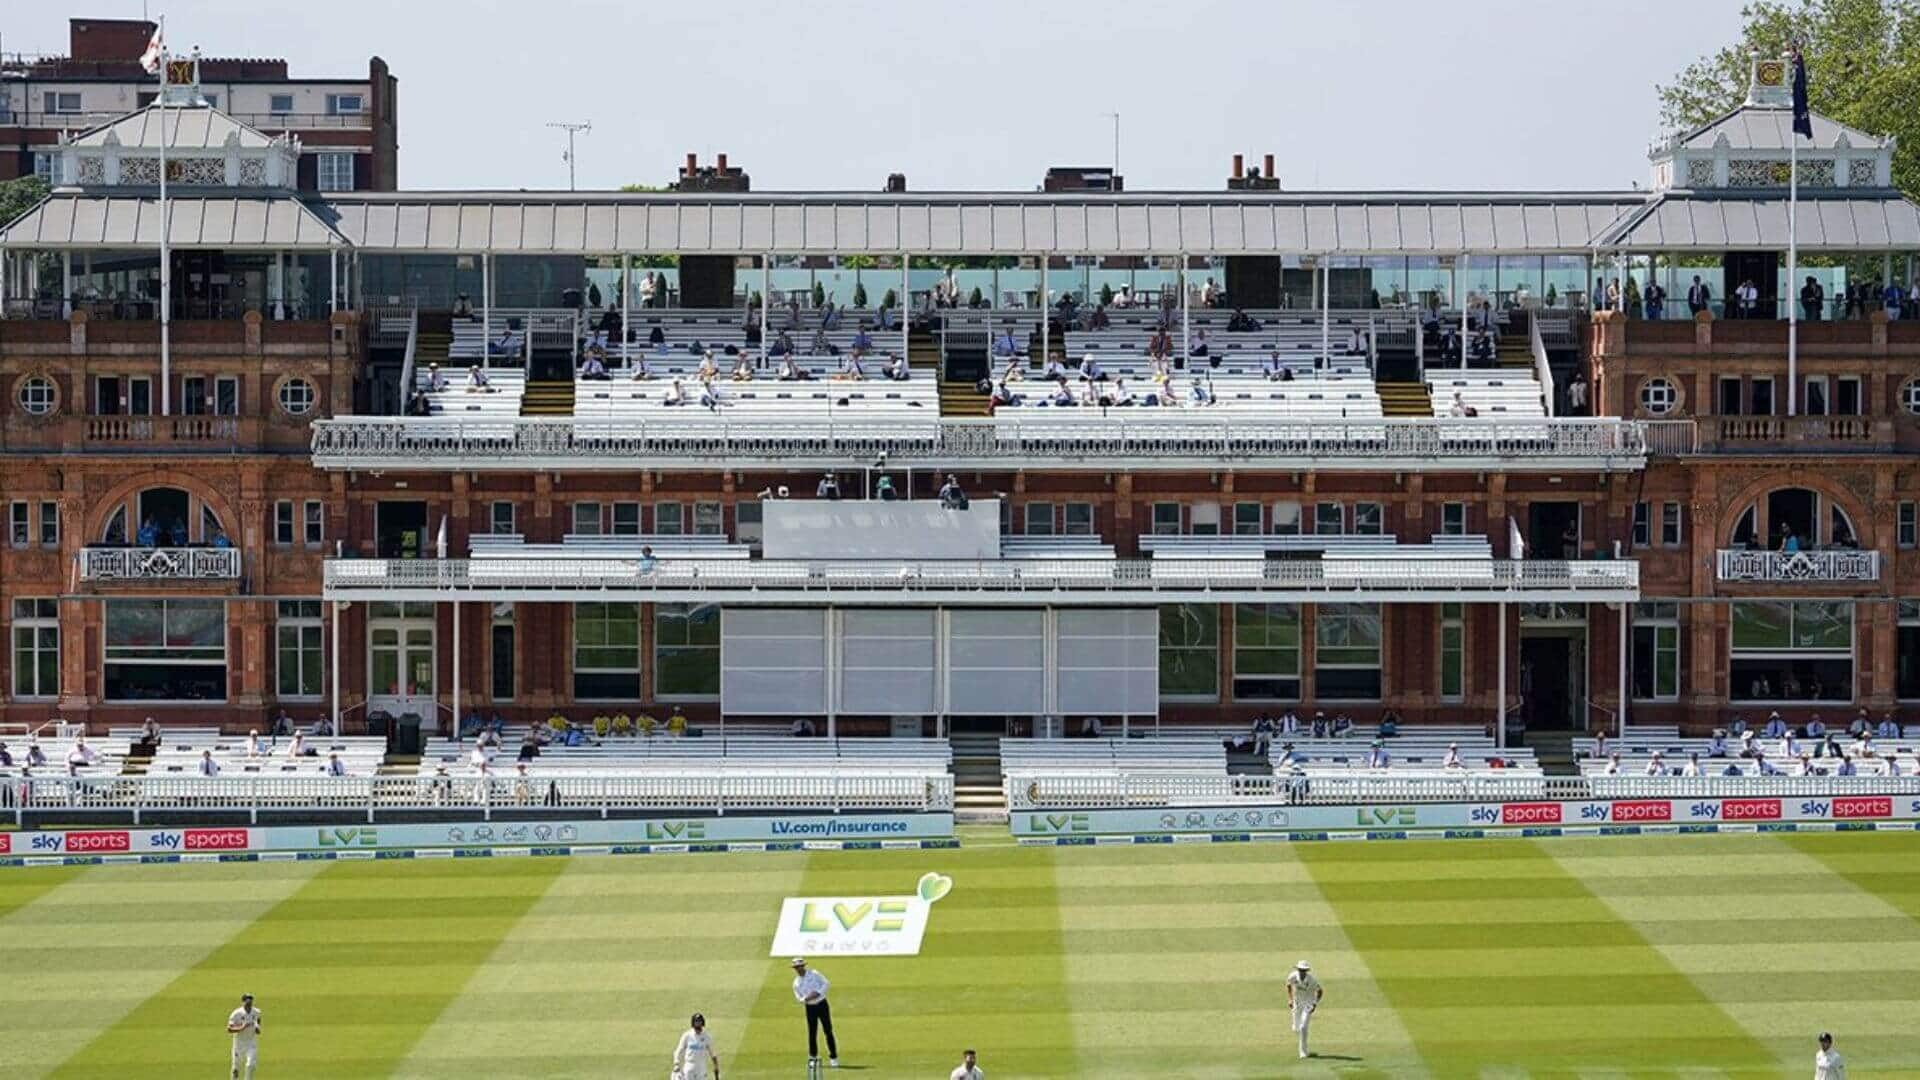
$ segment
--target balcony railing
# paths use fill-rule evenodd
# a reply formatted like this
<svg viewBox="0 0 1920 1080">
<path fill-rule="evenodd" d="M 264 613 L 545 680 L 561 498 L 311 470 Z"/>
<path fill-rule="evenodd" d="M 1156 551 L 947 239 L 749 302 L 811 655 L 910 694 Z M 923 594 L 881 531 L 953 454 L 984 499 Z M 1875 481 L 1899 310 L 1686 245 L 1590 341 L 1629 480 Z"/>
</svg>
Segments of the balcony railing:
<svg viewBox="0 0 1920 1080">
<path fill-rule="evenodd" d="M 1414 419 L 1185 422 L 1099 420 L 1038 422 L 945 420 L 918 422 L 732 421 L 683 416 L 666 421 L 500 418 L 496 419 L 369 417 L 316 422 L 311 443 L 315 465 L 325 468 L 473 469 L 624 469 L 682 464 L 715 466 L 865 464 L 883 450 L 896 465 L 924 463 L 952 469 L 1044 463 L 1108 468 L 1133 464 L 1308 464 L 1320 469 L 1416 468 L 1438 461 L 1465 467 L 1638 469 L 1644 465 L 1648 442 L 1644 423 L 1615 419 Z"/>
<path fill-rule="evenodd" d="M 201 547 L 113 548 L 87 548 L 80 553 L 81 579 L 100 582 L 204 581 L 230 581 L 241 576 L 241 552 L 233 548 Z"/>
<path fill-rule="evenodd" d="M 962 597 L 973 603 L 1030 603 L 1053 594 L 1075 603 L 1152 603 L 1173 598 L 1325 598 L 1425 601 L 1480 597 L 1490 601 L 1613 601 L 1638 598 L 1638 563 L 1627 560 L 1577 561 L 1364 557 L 1287 560 L 1207 559 L 802 560 L 666 558 L 654 560 L 533 556 L 437 560 L 329 559 L 324 571 L 327 598 L 442 599 L 519 596 L 560 600 L 621 594 L 638 599 L 833 602 L 870 596 L 917 597 L 926 602 Z"/>
<path fill-rule="evenodd" d="M 1725 582 L 1791 583 L 1861 583 L 1878 581 L 1880 576 L 1880 555 L 1878 551 L 1832 550 L 1790 552 L 1730 549 L 1718 551 L 1718 580 Z"/>
</svg>

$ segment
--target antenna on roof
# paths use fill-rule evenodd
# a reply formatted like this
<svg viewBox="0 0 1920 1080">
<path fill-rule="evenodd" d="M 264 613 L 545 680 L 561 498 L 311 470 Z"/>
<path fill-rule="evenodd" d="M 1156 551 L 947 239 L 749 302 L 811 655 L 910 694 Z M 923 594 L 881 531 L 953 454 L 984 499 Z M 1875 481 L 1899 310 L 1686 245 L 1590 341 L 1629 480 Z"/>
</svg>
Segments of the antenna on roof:
<svg viewBox="0 0 1920 1080">
<path fill-rule="evenodd" d="M 591 133 L 592 127 L 591 122 L 547 122 L 546 127 L 565 130 L 567 134 L 568 146 L 563 155 L 563 160 L 567 163 L 569 172 L 569 191 L 576 191 L 576 166 L 575 138 L 577 134 Z"/>
</svg>

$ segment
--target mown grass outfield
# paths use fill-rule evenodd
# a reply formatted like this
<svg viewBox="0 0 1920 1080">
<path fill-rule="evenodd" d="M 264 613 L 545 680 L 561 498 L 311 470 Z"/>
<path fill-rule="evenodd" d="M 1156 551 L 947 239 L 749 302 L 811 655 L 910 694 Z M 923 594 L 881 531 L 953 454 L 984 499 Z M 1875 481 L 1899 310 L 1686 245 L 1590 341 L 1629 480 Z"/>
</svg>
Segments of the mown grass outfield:
<svg viewBox="0 0 1920 1080">
<path fill-rule="evenodd" d="M 935 906 L 921 957 L 824 960 L 849 1077 L 943 1077 L 970 1044 L 991 1076 L 1810 1076 L 1814 1032 L 1833 1029 L 1857 1076 L 1920 1075 L 1920 834 L 1860 834 L 1032 848 L 969 832 L 962 850 L 0 869 L 0 1077 L 212 1077 L 225 1075 L 224 1017 L 243 989 L 257 994 L 265 1016 L 260 1077 L 661 1077 L 690 1010 L 707 1013 L 730 1077 L 801 1076 L 805 1034 L 784 961 L 766 955 L 783 896 L 906 893 L 926 869 L 951 874 L 955 889 Z M 1280 980 L 1298 957 L 1312 960 L 1330 995 L 1315 1024 L 1319 1061 L 1293 1059 Z"/>
</svg>

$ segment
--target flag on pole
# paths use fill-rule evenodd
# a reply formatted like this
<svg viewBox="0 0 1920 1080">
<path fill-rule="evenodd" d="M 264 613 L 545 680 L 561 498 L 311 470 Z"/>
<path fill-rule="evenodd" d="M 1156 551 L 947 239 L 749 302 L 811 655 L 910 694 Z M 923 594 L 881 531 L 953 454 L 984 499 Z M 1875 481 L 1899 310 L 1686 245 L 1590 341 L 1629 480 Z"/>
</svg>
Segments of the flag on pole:
<svg viewBox="0 0 1920 1080">
<path fill-rule="evenodd" d="M 141 66 L 150 75 L 160 74 L 162 68 L 165 49 L 162 29 L 156 26 L 148 44 L 140 59 Z"/>
<path fill-rule="evenodd" d="M 1793 132 L 1808 138 L 1813 138 L 1808 92 L 1807 71 L 1801 54 L 1797 48 L 1792 53 L 1793 72 L 1792 77 Z"/>
</svg>

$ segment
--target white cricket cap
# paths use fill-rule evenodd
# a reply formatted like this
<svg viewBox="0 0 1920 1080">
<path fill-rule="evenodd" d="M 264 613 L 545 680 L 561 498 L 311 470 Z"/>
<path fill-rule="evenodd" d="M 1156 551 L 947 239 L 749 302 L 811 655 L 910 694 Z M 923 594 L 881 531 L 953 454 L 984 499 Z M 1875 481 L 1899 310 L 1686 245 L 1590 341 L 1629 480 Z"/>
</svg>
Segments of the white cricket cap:
<svg viewBox="0 0 1920 1080">
<path fill-rule="evenodd" d="M 1296 970 L 1304 972 L 1310 970 L 1310 965 L 1306 960 L 1301 960 L 1296 965 Z"/>
<path fill-rule="evenodd" d="M 791 966 L 796 967 L 800 967 L 806 965 L 806 960 L 801 957 L 794 957 L 791 961 Z"/>
</svg>

